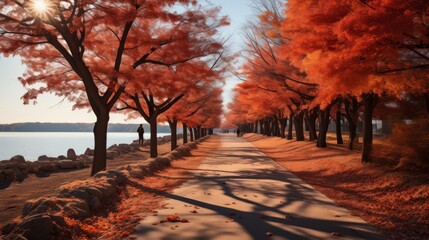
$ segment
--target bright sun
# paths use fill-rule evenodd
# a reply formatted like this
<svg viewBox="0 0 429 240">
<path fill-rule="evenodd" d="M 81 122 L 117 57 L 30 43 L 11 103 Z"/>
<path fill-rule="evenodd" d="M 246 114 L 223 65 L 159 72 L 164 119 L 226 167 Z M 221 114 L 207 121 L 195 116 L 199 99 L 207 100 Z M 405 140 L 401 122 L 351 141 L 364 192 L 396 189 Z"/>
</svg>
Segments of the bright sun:
<svg viewBox="0 0 429 240">
<path fill-rule="evenodd" d="M 36 0 L 32 3 L 34 4 L 34 9 L 39 12 L 43 12 L 47 10 L 47 3 L 43 0 Z"/>
<path fill-rule="evenodd" d="M 48 0 L 31 0 L 30 3 L 30 9 L 33 14 L 41 18 L 42 19 L 48 19 L 50 15 L 54 12 L 54 7 L 50 1 Z"/>
</svg>

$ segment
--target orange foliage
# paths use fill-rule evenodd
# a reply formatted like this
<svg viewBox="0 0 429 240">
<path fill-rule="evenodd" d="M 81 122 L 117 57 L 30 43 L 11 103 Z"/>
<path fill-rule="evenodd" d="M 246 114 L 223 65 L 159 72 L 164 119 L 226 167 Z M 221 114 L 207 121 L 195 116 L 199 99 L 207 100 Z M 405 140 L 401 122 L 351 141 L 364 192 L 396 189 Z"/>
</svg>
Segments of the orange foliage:
<svg viewBox="0 0 429 240">
<path fill-rule="evenodd" d="M 381 73 L 391 69 L 398 69 L 410 63 L 412 57 L 418 56 L 413 51 L 417 48 L 415 44 L 421 40 L 428 41 L 417 37 L 428 31 L 428 25 L 424 30 L 414 19 L 428 14 L 424 12 L 428 5 L 420 1 L 388 1 L 374 0 L 367 3 L 343 1 L 318 1 L 314 0 L 304 1 L 291 0 L 287 2 L 286 18 L 282 23 L 282 35 L 292 40 L 290 44 L 282 46 L 280 54 L 283 58 L 290 59 L 292 63 L 306 73 L 309 80 L 320 85 L 316 101 L 323 105 L 327 105 L 339 95 L 345 96 L 349 94 L 359 97 L 364 93 L 371 92 L 382 94 L 386 92 L 398 96 L 400 92 L 411 88 L 408 81 L 403 79 L 414 79 L 412 86 L 417 83 L 420 87 L 419 91 L 427 91 L 428 81 L 421 78 L 419 82 L 415 77 L 420 73 L 413 72 L 404 74 L 386 75 Z"/>
<path fill-rule="evenodd" d="M 156 94 L 157 100 L 152 101 L 156 104 L 161 99 L 170 97 L 197 83 L 189 81 L 195 67 L 201 70 L 202 61 L 222 51 L 223 45 L 214 38 L 219 27 L 229 24 L 228 18 L 219 16 L 219 8 L 201 6 L 196 0 L 141 0 L 131 1 L 127 0 L 109 1 L 94 0 L 88 1 L 81 0 L 73 1 L 69 0 L 55 1 L 49 5 L 50 12 L 31 11 L 33 1 L 22 1 L 6 0 L 0 2 L 0 53 L 7 55 L 20 55 L 27 69 L 20 81 L 28 90 L 23 99 L 25 103 L 35 101 L 38 95 L 47 92 L 62 96 L 75 103 L 74 108 L 90 108 L 97 117 L 95 128 L 95 154 L 92 175 L 106 168 L 106 136 L 109 114 L 125 91 L 131 97 L 148 90 L 148 95 Z M 186 62 L 193 62 L 192 67 Z"/>
<path fill-rule="evenodd" d="M 281 0 L 260 0 L 262 6 L 276 6 L 266 9 L 262 8 L 258 16 L 258 21 L 252 24 L 250 32 L 245 33 L 248 45 L 246 59 L 241 72 L 246 82 L 237 86 L 235 102 L 230 106 L 228 117 L 232 123 L 250 123 L 279 112 L 297 112 L 319 106 L 324 109 L 339 97 L 353 96 L 359 98 L 366 93 L 387 94 L 401 99 L 404 92 L 419 93 L 429 93 L 429 58 L 427 51 L 429 44 L 429 27 L 428 2 L 417 0 L 406 1 L 398 0 L 344 1 L 290 0 L 281 7 Z"/>
</svg>

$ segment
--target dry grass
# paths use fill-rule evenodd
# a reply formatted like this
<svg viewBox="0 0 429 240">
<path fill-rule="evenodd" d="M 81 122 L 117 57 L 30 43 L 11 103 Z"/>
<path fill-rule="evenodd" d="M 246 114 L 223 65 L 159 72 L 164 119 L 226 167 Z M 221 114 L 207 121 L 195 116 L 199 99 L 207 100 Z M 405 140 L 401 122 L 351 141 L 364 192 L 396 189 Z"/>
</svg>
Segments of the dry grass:
<svg viewBox="0 0 429 240">
<path fill-rule="evenodd" d="M 429 239 L 429 180 L 427 171 L 412 169 L 395 169 L 396 162 L 386 160 L 364 165 L 360 163 L 360 155 L 358 151 L 352 152 L 348 151 L 345 146 L 336 146 L 332 144 L 326 149 L 318 149 L 313 142 L 302 142 L 290 141 L 273 137 L 266 137 L 249 133 L 245 138 L 284 167 L 332 199 L 337 203 L 376 227 L 384 234 L 393 239 Z M 375 151 L 384 145 L 385 158 L 397 153 L 390 145 L 382 144 L 383 140 L 377 140 L 374 145 Z"/>
</svg>

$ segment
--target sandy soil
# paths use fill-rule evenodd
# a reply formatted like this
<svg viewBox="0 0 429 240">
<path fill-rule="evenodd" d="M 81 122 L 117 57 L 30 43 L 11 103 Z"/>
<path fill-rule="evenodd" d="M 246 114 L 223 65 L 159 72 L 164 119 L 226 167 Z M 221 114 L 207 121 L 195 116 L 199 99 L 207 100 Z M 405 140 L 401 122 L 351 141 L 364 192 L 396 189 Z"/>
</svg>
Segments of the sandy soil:
<svg viewBox="0 0 429 240">
<path fill-rule="evenodd" d="M 347 151 L 346 146 L 339 146 L 332 144 L 326 149 L 319 149 L 315 147 L 315 143 L 306 141 L 302 142 L 290 141 L 283 139 L 252 134 L 247 134 L 245 138 L 284 167 L 332 199 L 338 204 L 376 227 L 386 235 L 393 239 L 429 239 L 429 180 L 427 172 L 415 170 L 393 170 L 394 163 L 373 163 L 364 165 L 360 163 L 360 153 Z M 334 139 L 330 138 L 331 144 Z"/>
<path fill-rule="evenodd" d="M 141 220 L 146 216 L 158 214 L 154 209 L 167 208 L 161 203 L 166 199 L 165 194 L 170 193 L 176 188 L 188 180 L 195 177 L 189 171 L 197 169 L 203 159 L 214 150 L 218 147 L 219 143 L 216 139 L 218 137 L 214 136 L 202 144 L 196 149 L 192 151 L 192 156 L 179 160 L 173 162 L 171 167 L 141 180 L 137 180 L 131 185 L 127 185 L 125 190 L 121 194 L 119 199 L 114 199 L 105 205 L 105 209 L 96 216 L 82 221 L 68 219 L 68 224 L 75 228 L 73 239 L 123 239 L 130 235 Z"/>
<path fill-rule="evenodd" d="M 0 226 L 17 217 L 21 214 L 21 208 L 27 200 L 40 197 L 51 193 L 61 186 L 69 182 L 77 180 L 82 180 L 88 178 L 90 175 L 90 168 L 86 168 L 81 170 L 66 172 L 52 173 L 50 176 L 41 178 L 34 175 L 30 176 L 21 183 L 12 183 L 8 188 L 0 190 Z M 107 169 L 111 170 L 149 158 L 149 149 L 145 147 L 146 148 L 141 148 L 141 152 L 128 153 L 107 161 Z M 157 146 L 160 155 L 170 152 L 170 143 Z M 181 139 L 178 144 L 182 144 Z"/>
</svg>

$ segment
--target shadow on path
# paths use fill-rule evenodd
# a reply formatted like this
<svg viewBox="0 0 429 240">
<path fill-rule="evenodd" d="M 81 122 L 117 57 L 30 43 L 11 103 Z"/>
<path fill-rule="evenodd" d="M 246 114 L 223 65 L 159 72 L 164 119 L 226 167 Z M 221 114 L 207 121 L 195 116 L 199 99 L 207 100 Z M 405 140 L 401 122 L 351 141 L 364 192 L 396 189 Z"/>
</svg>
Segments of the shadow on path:
<svg viewBox="0 0 429 240">
<path fill-rule="evenodd" d="M 164 195 L 170 199 L 165 208 L 158 211 L 159 215 L 149 217 L 142 221 L 132 236 L 135 239 L 262 239 L 269 237 L 273 239 L 328 239 L 340 237 L 347 239 L 383 239 L 372 228 L 361 219 L 351 216 L 347 210 L 337 207 L 335 203 L 292 174 L 282 168 L 244 140 L 225 135 L 220 137 L 221 147 L 207 158 L 199 168 L 194 170 L 195 179 L 189 181 L 170 194 L 133 183 L 142 190 Z M 181 217 L 189 219 L 190 223 L 182 224 L 169 223 L 157 224 L 166 217 L 176 213 Z M 198 209 L 198 214 L 189 213 L 193 209 Z"/>
</svg>

